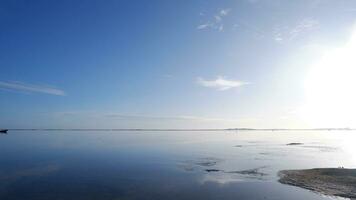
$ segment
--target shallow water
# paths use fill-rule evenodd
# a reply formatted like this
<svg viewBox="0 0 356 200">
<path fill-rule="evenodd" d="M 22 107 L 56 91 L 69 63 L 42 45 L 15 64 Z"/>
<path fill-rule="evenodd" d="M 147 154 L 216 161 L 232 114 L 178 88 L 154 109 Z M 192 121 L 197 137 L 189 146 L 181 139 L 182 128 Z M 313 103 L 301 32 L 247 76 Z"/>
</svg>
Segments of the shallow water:
<svg viewBox="0 0 356 200">
<path fill-rule="evenodd" d="M 333 199 L 307 190 L 278 183 L 278 171 L 284 169 L 297 169 L 321 167 L 356 167 L 356 146 L 354 142 L 356 138 L 356 132 L 348 131 L 312 131 L 308 132 L 296 131 L 284 131 L 198 132 L 152 132 L 68 131 L 12 131 L 5 135 L 0 135 L 0 200 L 10 200 L 73 199 L 77 200 L 86 199 L 128 199 L 237 199 L 241 200 L 268 199 L 296 199 L 312 200 Z M 286 145 L 290 143 L 303 143 L 296 145 Z"/>
</svg>

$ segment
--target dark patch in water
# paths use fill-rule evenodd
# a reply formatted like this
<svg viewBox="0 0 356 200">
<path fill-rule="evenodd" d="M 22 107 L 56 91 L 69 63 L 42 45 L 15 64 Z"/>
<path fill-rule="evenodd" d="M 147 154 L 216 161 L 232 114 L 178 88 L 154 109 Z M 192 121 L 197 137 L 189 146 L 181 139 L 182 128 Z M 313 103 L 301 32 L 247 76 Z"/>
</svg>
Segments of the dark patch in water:
<svg viewBox="0 0 356 200">
<path fill-rule="evenodd" d="M 205 167 L 209 167 L 214 166 L 220 162 L 221 162 L 221 159 L 210 157 L 206 157 L 208 158 L 203 158 L 202 160 L 195 162 L 195 164 L 201 166 Z"/>
<path fill-rule="evenodd" d="M 336 147 L 324 146 L 314 145 L 311 145 L 307 146 L 301 146 L 304 148 L 310 148 L 317 149 L 323 152 L 333 152 L 338 150 L 340 149 Z"/>
<path fill-rule="evenodd" d="M 266 152 L 262 152 L 258 154 L 262 155 L 270 155 L 272 153 Z"/>
<path fill-rule="evenodd" d="M 282 157 L 287 155 L 285 153 L 277 152 L 261 152 L 257 154 L 264 156 L 268 158 L 275 157 Z"/>
<path fill-rule="evenodd" d="M 247 177 L 248 178 L 260 178 L 269 175 L 267 174 L 259 171 L 262 169 L 267 167 L 265 166 L 244 170 L 228 171 L 216 168 L 208 168 L 206 167 L 211 167 L 216 165 L 223 160 L 220 160 L 222 159 L 211 157 L 207 157 L 201 159 L 197 161 L 190 161 L 186 162 L 186 165 L 182 165 L 181 167 L 186 171 L 193 171 L 196 169 L 202 170 L 209 173 L 215 173 L 219 172 L 229 174 L 239 174 Z"/>
<path fill-rule="evenodd" d="M 246 178 L 261 178 L 268 175 L 268 174 L 259 171 L 261 170 L 259 169 L 266 168 L 266 166 L 264 166 L 260 167 L 251 169 L 243 170 L 232 171 L 228 171 L 217 169 L 205 169 L 204 171 L 211 173 L 216 172 L 220 172 L 228 174 L 238 174 L 243 175 L 248 177 Z"/>
<path fill-rule="evenodd" d="M 256 157 L 255 156 L 254 160 L 262 160 L 264 161 L 269 160 L 273 160 L 271 158 L 263 157 L 264 158 Z"/>
<path fill-rule="evenodd" d="M 222 170 L 216 169 L 205 169 L 206 172 L 220 172 Z"/>
<path fill-rule="evenodd" d="M 212 167 L 216 165 L 222 161 L 222 159 L 211 157 L 205 157 L 207 158 L 202 158 L 198 160 L 189 160 L 184 162 L 180 164 L 179 165 L 180 169 L 181 168 L 185 171 L 193 171 L 202 167 Z"/>
<path fill-rule="evenodd" d="M 260 167 L 251 169 L 236 171 L 230 171 L 225 173 L 232 173 L 245 175 L 252 176 L 258 176 L 260 177 L 268 175 L 268 174 L 261 172 L 260 173 L 260 169 L 265 168 L 267 167 L 266 166 Z"/>
<path fill-rule="evenodd" d="M 303 143 L 295 142 L 291 143 L 285 144 L 289 146 L 303 145 Z"/>
<path fill-rule="evenodd" d="M 179 166 L 178 164 L 179 168 L 183 169 L 184 171 L 191 172 L 195 170 L 195 167 L 191 165 L 187 164 L 179 164 Z"/>
</svg>

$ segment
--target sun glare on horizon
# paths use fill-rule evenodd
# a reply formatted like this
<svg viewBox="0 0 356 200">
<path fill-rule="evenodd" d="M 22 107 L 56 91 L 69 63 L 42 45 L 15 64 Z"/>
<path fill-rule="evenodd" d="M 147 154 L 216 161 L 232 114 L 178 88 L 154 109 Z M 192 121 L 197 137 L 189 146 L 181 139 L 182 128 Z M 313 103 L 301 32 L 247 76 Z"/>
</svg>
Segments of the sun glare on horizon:
<svg viewBox="0 0 356 200">
<path fill-rule="evenodd" d="M 354 29 L 350 39 L 343 47 L 328 49 L 321 59 L 313 65 L 305 80 L 305 89 L 306 101 L 304 105 L 301 109 L 302 118 L 308 122 L 311 126 L 318 127 L 356 127 L 356 76 L 356 29 Z"/>
</svg>

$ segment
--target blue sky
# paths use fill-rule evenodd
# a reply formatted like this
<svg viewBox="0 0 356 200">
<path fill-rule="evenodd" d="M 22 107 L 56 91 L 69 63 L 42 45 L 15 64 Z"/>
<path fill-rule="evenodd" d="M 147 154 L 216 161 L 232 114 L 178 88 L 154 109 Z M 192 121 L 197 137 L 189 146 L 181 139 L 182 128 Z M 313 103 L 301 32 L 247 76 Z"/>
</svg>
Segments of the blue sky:
<svg viewBox="0 0 356 200">
<path fill-rule="evenodd" d="M 315 127 L 335 124 L 312 124 L 300 115 L 300 109 L 307 102 L 305 83 L 313 63 L 321 59 L 325 51 L 345 45 L 351 37 L 356 19 L 356 2 L 352 0 L 297 0 L 293 1 L 275 0 L 193 1 L 53 1 L 16 1 L 0 1 L 0 70 L 0 127 L 19 128 L 228 128 L 232 127 L 281 128 Z M 334 126 L 351 126 L 355 123 L 346 120 Z"/>
</svg>

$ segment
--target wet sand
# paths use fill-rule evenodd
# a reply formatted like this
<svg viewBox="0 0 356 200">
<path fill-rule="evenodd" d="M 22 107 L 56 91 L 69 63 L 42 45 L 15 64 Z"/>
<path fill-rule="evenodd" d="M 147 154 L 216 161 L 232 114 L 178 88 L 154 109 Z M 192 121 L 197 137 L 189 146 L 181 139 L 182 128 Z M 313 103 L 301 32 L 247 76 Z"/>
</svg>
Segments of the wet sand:
<svg viewBox="0 0 356 200">
<path fill-rule="evenodd" d="M 280 179 L 278 181 L 282 183 L 300 187 L 321 193 L 327 195 L 343 197 L 352 199 L 356 199 L 356 169 L 334 168 L 315 168 L 317 169 L 295 170 L 284 170 L 279 172 Z"/>
</svg>

